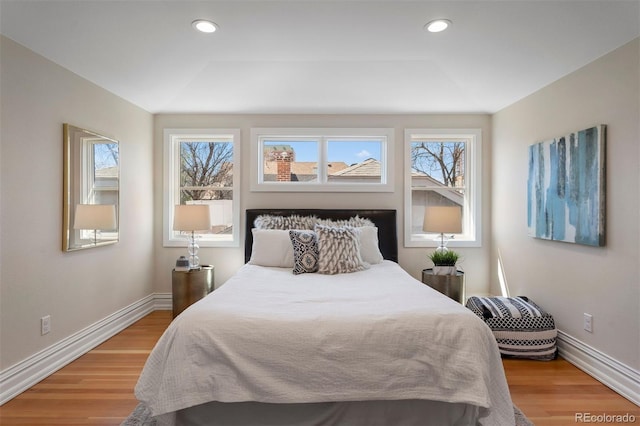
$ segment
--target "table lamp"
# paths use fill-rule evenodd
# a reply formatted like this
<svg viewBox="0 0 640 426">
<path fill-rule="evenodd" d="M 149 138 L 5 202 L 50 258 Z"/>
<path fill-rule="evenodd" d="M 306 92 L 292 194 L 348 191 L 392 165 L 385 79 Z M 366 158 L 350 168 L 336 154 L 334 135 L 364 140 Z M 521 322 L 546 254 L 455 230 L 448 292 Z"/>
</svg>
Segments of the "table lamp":
<svg viewBox="0 0 640 426">
<path fill-rule="evenodd" d="M 457 234 L 462 232 L 461 209 L 459 206 L 426 206 L 423 225 L 423 231 L 428 232 L 440 233 L 440 245 L 435 251 L 447 251 L 444 233 Z"/>
<path fill-rule="evenodd" d="M 116 214 L 115 205 L 85 204 L 78 204 L 76 207 L 73 228 L 81 230 L 94 230 L 94 245 L 97 245 L 97 234 L 99 230 L 116 230 Z"/>
<path fill-rule="evenodd" d="M 210 218 L 209 205 L 204 204 L 191 204 L 189 205 L 176 205 L 174 211 L 173 230 L 190 232 L 188 247 L 189 259 L 189 265 L 190 269 L 200 269 L 199 258 L 197 254 L 199 247 L 196 242 L 195 231 L 204 230 L 209 230 L 211 226 Z"/>
</svg>

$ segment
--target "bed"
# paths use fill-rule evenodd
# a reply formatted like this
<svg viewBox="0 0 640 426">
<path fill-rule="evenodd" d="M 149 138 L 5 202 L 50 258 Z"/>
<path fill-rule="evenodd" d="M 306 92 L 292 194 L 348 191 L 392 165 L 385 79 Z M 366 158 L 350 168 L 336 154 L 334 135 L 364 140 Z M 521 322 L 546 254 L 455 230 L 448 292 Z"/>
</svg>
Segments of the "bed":
<svg viewBox="0 0 640 426">
<path fill-rule="evenodd" d="M 514 425 L 513 408 L 497 345 L 488 327 L 471 311 L 411 277 L 397 263 L 396 211 L 392 210 L 317 210 L 251 209 L 246 211 L 245 265 L 221 287 L 183 311 L 169 326 L 148 358 L 135 389 L 136 397 L 149 409 L 159 425 L 257 426 L 262 425 L 347 425 L 353 426 L 436 425 Z M 323 221 L 310 229 L 252 229 L 263 218 L 314 218 Z M 311 233 L 321 252 L 316 271 L 295 270 L 308 253 L 299 247 Z M 293 270 L 286 238 L 293 243 Z M 327 256 L 328 241 L 335 244 L 336 251 Z M 352 218 L 365 220 L 353 225 Z"/>
</svg>

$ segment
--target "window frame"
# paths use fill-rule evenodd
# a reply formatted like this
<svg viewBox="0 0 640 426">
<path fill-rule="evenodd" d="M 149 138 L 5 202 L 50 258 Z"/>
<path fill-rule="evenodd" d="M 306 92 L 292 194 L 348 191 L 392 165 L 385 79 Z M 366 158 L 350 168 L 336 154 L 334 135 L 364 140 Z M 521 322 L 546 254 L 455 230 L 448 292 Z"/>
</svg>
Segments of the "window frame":
<svg viewBox="0 0 640 426">
<path fill-rule="evenodd" d="M 240 129 L 227 129 L 205 128 L 203 129 L 164 129 L 163 182 L 163 247 L 187 247 L 188 241 L 184 236 L 180 236 L 178 232 L 172 230 L 174 211 L 174 206 L 180 202 L 180 155 L 179 146 L 181 142 L 227 138 L 231 139 L 233 146 L 233 157 L 232 164 L 233 176 L 232 191 L 233 195 L 232 204 L 233 215 L 232 220 L 232 234 L 218 235 L 201 235 L 197 242 L 200 247 L 240 247 L 240 196 L 241 192 L 240 180 L 241 142 Z"/>
<path fill-rule="evenodd" d="M 412 226 L 412 189 L 412 172 L 411 149 L 412 143 L 419 138 L 435 142 L 456 140 L 465 141 L 465 187 L 463 211 L 463 232 L 448 241 L 447 247 L 482 247 L 482 205 L 481 201 L 482 175 L 482 132 L 480 128 L 457 129 L 440 129 L 417 128 L 413 129 L 405 129 L 404 148 L 405 165 L 404 170 L 404 193 L 405 197 L 404 208 L 404 247 L 439 247 L 439 234 L 431 233 L 412 233 Z"/>
<path fill-rule="evenodd" d="M 90 204 L 94 204 L 95 202 L 96 193 L 102 191 L 118 191 L 119 187 L 119 176 L 117 176 L 115 185 L 111 186 L 96 186 L 96 170 L 95 153 L 96 145 L 107 144 L 114 144 L 110 141 L 104 142 L 104 140 L 97 137 L 92 137 L 90 138 L 82 138 L 82 151 L 81 155 L 82 161 L 82 166 L 81 168 L 84 172 L 81 183 L 81 192 L 83 195 L 83 203 Z"/>
<path fill-rule="evenodd" d="M 116 221 L 120 220 L 117 217 L 120 206 L 120 199 L 119 195 L 120 189 L 120 171 L 116 177 L 115 184 L 107 186 L 98 186 L 96 183 L 96 146 L 105 144 L 115 144 L 120 149 L 116 142 L 96 136 L 92 136 L 87 138 L 81 138 L 82 144 L 82 167 L 79 169 L 85 172 L 81 175 L 81 182 L 80 187 L 83 200 L 83 204 L 101 204 L 97 199 L 98 193 L 110 191 L 115 193 L 115 197 Z M 93 240 L 94 236 L 94 232 L 99 232 L 103 241 L 118 241 L 118 230 L 107 231 L 84 229 L 79 229 L 81 240 Z M 119 171 L 120 163 L 120 155 L 118 152 L 118 160 L 116 165 Z"/>
<path fill-rule="evenodd" d="M 250 190 L 254 192 L 394 192 L 393 170 L 394 158 L 394 136 L 395 132 L 393 128 L 251 128 L 251 135 Z M 315 140 L 318 145 L 318 155 L 317 160 L 318 182 L 263 182 L 263 154 L 264 140 L 268 138 L 298 138 L 302 140 Z M 353 183 L 331 182 L 327 179 L 327 161 L 328 142 L 339 138 L 348 139 L 368 138 L 373 139 L 379 138 L 381 145 L 380 149 L 381 177 L 380 182 L 357 182 Z"/>
<path fill-rule="evenodd" d="M 119 221 L 118 215 L 119 209 L 119 184 L 120 178 L 119 170 L 116 177 L 115 184 L 111 186 L 98 186 L 96 183 L 96 165 L 95 158 L 96 154 L 95 150 L 97 145 L 106 144 L 115 144 L 119 148 L 118 144 L 113 141 L 96 136 L 89 137 L 81 137 L 81 151 L 80 156 L 82 164 L 78 174 L 81 176 L 80 184 L 82 201 L 83 204 L 100 204 L 96 199 L 99 192 L 105 192 L 110 191 L 115 192 L 115 198 L 116 220 Z M 103 241 L 118 241 L 118 231 L 99 231 Z M 80 229 L 73 232 L 79 232 L 80 240 L 88 240 L 93 241 L 95 230 Z M 119 157 L 116 165 L 119 169 Z"/>
</svg>

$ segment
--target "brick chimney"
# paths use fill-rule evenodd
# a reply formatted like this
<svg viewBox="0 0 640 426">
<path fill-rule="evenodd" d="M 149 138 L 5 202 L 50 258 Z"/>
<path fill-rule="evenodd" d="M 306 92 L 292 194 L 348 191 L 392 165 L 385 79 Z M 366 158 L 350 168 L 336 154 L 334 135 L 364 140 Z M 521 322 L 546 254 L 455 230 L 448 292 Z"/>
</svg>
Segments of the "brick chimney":
<svg viewBox="0 0 640 426">
<path fill-rule="evenodd" d="M 291 165 L 292 157 L 285 150 L 278 155 L 276 159 L 277 169 L 277 182 L 287 182 L 291 181 Z"/>
</svg>

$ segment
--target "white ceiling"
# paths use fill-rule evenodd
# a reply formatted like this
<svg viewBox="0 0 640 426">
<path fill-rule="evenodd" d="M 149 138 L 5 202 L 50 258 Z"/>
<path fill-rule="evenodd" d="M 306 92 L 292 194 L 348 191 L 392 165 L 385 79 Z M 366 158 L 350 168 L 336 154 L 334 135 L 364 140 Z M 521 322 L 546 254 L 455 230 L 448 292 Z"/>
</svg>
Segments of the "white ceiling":
<svg viewBox="0 0 640 426">
<path fill-rule="evenodd" d="M 270 113 L 407 113 L 496 112 L 640 35 L 640 0 L 475 1 L 358 1 L 275 1 L 271 0 L 195 1 L 36 1 L 0 1 L 0 33 L 152 113 L 177 112 Z M 425 23 L 435 18 L 448 18 L 454 23 L 445 33 L 431 34 L 422 29 Z M 220 30 L 210 35 L 194 32 L 190 23 L 201 17 L 218 23 Z"/>
</svg>

